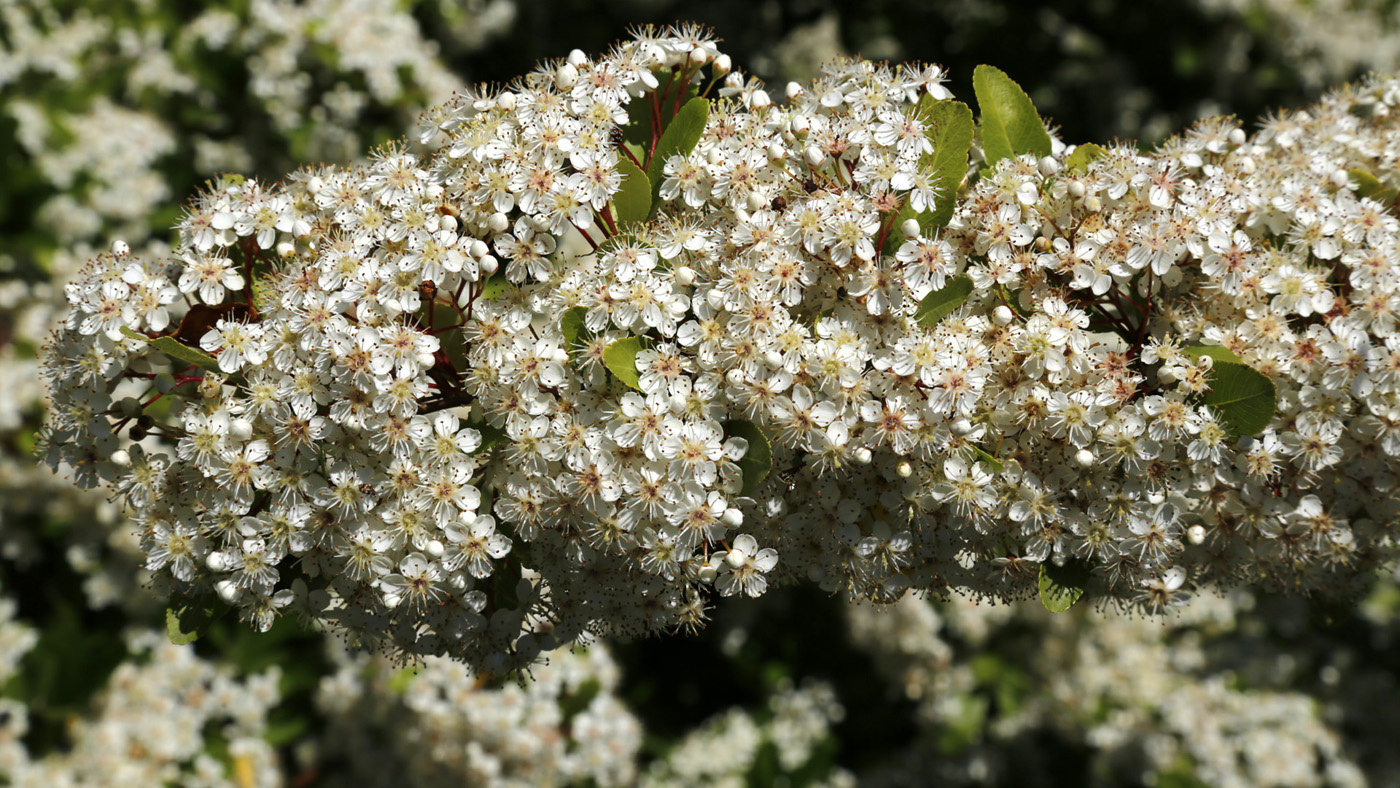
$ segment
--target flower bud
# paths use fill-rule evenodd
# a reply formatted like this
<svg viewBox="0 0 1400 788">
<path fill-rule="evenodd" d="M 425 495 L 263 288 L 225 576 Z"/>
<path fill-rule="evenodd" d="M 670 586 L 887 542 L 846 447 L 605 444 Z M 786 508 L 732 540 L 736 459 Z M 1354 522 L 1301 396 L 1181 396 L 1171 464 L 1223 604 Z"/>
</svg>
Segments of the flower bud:
<svg viewBox="0 0 1400 788">
<path fill-rule="evenodd" d="M 751 98 L 751 104 L 752 108 L 758 110 L 765 109 L 772 106 L 772 101 L 767 92 L 763 89 L 759 89 L 754 91 Z"/>
<path fill-rule="evenodd" d="M 729 55 L 725 54 L 720 54 L 713 62 L 713 68 L 716 75 L 721 76 L 727 75 L 732 69 L 732 62 Z"/>
<path fill-rule="evenodd" d="M 578 69 L 572 64 L 566 63 L 557 70 L 555 74 L 555 84 L 558 89 L 562 91 L 570 90 L 576 83 L 578 78 Z"/>
<path fill-rule="evenodd" d="M 750 192 L 746 202 L 748 209 L 751 212 L 759 210 L 765 205 L 765 201 L 762 196 L 762 195 L 757 192 Z"/>
<path fill-rule="evenodd" d="M 156 377 L 155 382 L 155 387 L 157 392 L 163 395 L 168 393 L 175 388 L 175 382 L 173 377 L 169 375 L 163 374 Z"/>
<path fill-rule="evenodd" d="M 694 269 L 688 266 L 682 266 L 675 270 L 676 283 L 681 286 L 686 287 L 692 286 L 696 278 L 696 273 Z"/>
<path fill-rule="evenodd" d="M 775 370 L 783 366 L 784 360 L 782 354 L 774 350 L 770 350 L 764 353 L 763 359 L 765 364 L 771 369 Z"/>
<path fill-rule="evenodd" d="M 1072 180 L 1068 186 L 1068 192 L 1071 197 L 1075 199 L 1079 199 L 1083 198 L 1086 192 L 1086 188 L 1083 182 L 1078 180 Z"/>
<path fill-rule="evenodd" d="M 742 525 L 744 519 L 742 511 L 737 508 L 731 507 L 726 509 L 724 513 L 721 517 L 721 521 L 729 528 L 733 529 Z"/>
<path fill-rule="evenodd" d="M 567 63 L 576 67 L 586 63 L 588 59 L 586 54 L 581 49 L 572 49 L 567 57 Z"/>
<path fill-rule="evenodd" d="M 109 459 L 114 465 L 124 468 L 131 466 L 131 458 L 129 453 L 125 450 L 119 450 L 112 453 Z"/>
<path fill-rule="evenodd" d="M 1194 545 L 1201 545 L 1205 540 L 1206 536 L 1206 532 L 1203 526 L 1198 524 L 1190 527 L 1187 531 L 1187 538 L 1190 543 Z"/>
<path fill-rule="evenodd" d="M 1243 145 L 1246 141 L 1247 137 L 1243 129 L 1237 128 L 1231 130 L 1228 136 L 1232 145 L 1237 146 Z"/>
<path fill-rule="evenodd" d="M 746 557 L 742 551 L 735 549 L 727 551 L 724 562 L 734 569 L 738 569 L 744 565 Z"/>
<path fill-rule="evenodd" d="M 739 385 L 743 383 L 745 379 L 743 372 L 737 368 L 732 368 L 725 373 L 726 381 L 732 385 Z"/>
<path fill-rule="evenodd" d="M 231 565 L 228 554 L 220 550 L 210 553 L 206 558 L 206 565 L 211 571 L 218 572 L 223 572 L 228 570 Z"/>
<path fill-rule="evenodd" d="M 953 433 L 958 436 L 965 436 L 971 433 L 976 428 L 968 418 L 958 418 L 951 423 L 950 427 Z"/>
<path fill-rule="evenodd" d="M 241 442 L 247 441 L 252 437 L 253 431 L 252 425 L 247 419 L 241 418 L 235 418 L 230 421 L 229 426 L 229 433 L 231 438 L 236 441 Z"/>
<path fill-rule="evenodd" d="M 802 138 L 806 137 L 810 129 L 810 122 L 805 115 L 798 115 L 792 118 L 791 125 L 792 132 L 797 138 Z"/>
<path fill-rule="evenodd" d="M 1005 326 L 1011 323 L 1014 318 L 1014 313 L 1007 305 L 999 305 L 993 310 L 992 319 L 995 324 L 999 326 Z"/>
<path fill-rule="evenodd" d="M 472 258 L 478 260 L 486 256 L 489 252 L 489 248 L 486 243 L 479 239 L 472 241 L 469 247 L 469 253 Z"/>
<path fill-rule="evenodd" d="M 853 453 L 853 458 L 856 463 L 863 465 L 869 465 L 872 461 L 872 454 L 868 447 L 858 447 Z"/>
<path fill-rule="evenodd" d="M 439 220 L 439 227 L 444 230 L 455 233 L 459 228 L 459 223 L 456 217 L 449 214 L 441 216 Z"/>
<path fill-rule="evenodd" d="M 785 87 L 785 95 L 788 100 L 791 101 L 795 100 L 801 96 L 804 91 L 801 85 L 797 82 L 789 81 Z"/>
<path fill-rule="evenodd" d="M 814 144 L 810 144 L 806 147 L 805 156 L 808 164 L 814 167 L 820 166 L 827 156 L 825 154 L 820 147 Z"/>
<path fill-rule="evenodd" d="M 489 277 L 497 271 L 498 267 L 498 261 L 493 255 L 487 255 L 478 260 L 478 267 L 481 274 L 482 278 Z"/>
<path fill-rule="evenodd" d="M 222 580 L 215 584 L 216 591 L 221 598 L 227 603 L 232 604 L 236 602 L 241 595 L 241 590 L 238 585 L 229 580 Z"/>
<path fill-rule="evenodd" d="M 445 547 L 441 541 L 434 539 L 429 542 L 426 550 L 428 554 L 435 558 L 441 557 L 445 551 Z"/>
<path fill-rule="evenodd" d="M 909 478 L 913 473 L 912 465 L 906 461 L 901 461 L 895 466 L 896 474 L 901 478 Z"/>
<path fill-rule="evenodd" d="M 506 112 L 513 111 L 516 105 L 517 99 L 516 95 L 510 91 L 506 91 L 497 97 L 497 106 Z"/>
<path fill-rule="evenodd" d="M 920 223 L 915 219 L 911 218 L 901 223 L 900 227 L 900 231 L 903 236 L 911 239 L 917 237 L 921 231 Z"/>
<path fill-rule="evenodd" d="M 1060 170 L 1060 165 L 1058 160 L 1051 156 L 1045 156 L 1040 159 L 1038 163 L 1038 169 L 1043 176 L 1049 177 L 1057 174 Z"/>
<path fill-rule="evenodd" d="M 707 564 L 700 567 L 697 573 L 698 579 L 704 583 L 713 583 L 718 573 L 716 568 L 711 565 Z"/>
<path fill-rule="evenodd" d="M 706 158 L 708 163 L 712 165 L 717 165 L 721 163 L 723 159 L 723 154 L 721 150 L 716 147 L 710 147 L 707 152 Z"/>
<path fill-rule="evenodd" d="M 704 65 L 709 59 L 708 53 L 702 47 L 696 47 L 689 52 L 689 60 L 696 65 Z"/>
<path fill-rule="evenodd" d="M 111 252 L 116 256 L 121 257 L 130 254 L 130 248 L 128 243 L 123 240 L 114 240 L 111 246 Z"/>
<path fill-rule="evenodd" d="M 767 153 L 770 162 L 782 162 L 786 157 L 786 148 L 780 143 L 775 141 L 768 146 Z"/>
<path fill-rule="evenodd" d="M 1330 178 L 1333 185 L 1339 188 L 1347 188 L 1349 184 L 1349 177 L 1346 171 L 1342 169 L 1337 169 L 1331 173 Z"/>
<path fill-rule="evenodd" d="M 506 231 L 510 225 L 509 220 L 505 213 L 497 212 L 490 215 L 487 221 L 488 227 L 494 232 L 500 233 Z"/>
<path fill-rule="evenodd" d="M 1075 462 L 1080 466 L 1085 468 L 1090 467 L 1094 464 L 1095 458 L 1094 453 L 1087 449 L 1080 449 L 1075 453 L 1074 458 Z"/>
</svg>

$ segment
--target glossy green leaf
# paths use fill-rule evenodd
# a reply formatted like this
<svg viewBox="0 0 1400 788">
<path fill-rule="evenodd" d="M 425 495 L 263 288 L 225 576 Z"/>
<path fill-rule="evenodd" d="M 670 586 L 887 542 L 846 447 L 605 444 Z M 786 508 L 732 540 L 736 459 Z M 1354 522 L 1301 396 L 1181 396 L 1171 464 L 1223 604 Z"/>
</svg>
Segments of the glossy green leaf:
<svg viewBox="0 0 1400 788">
<path fill-rule="evenodd" d="M 663 130 L 672 114 L 671 110 L 678 105 L 675 100 L 674 73 L 668 69 L 659 69 L 654 72 L 659 84 L 657 90 L 640 99 L 631 99 L 627 104 L 628 121 L 622 128 L 624 142 L 638 146 L 643 152 L 643 156 L 650 149 L 654 132 L 654 117 L 658 118 Z M 697 95 L 699 86 L 693 77 L 686 86 L 684 96 L 680 102 L 681 106 Z M 671 97 L 665 102 L 667 110 L 661 111 L 654 109 L 653 101 L 658 101 L 664 94 Z"/>
<path fill-rule="evenodd" d="M 1028 95 L 1003 71 L 988 65 L 979 65 L 974 69 L 973 86 L 981 114 L 982 140 L 987 163 L 989 167 L 1002 159 L 1030 152 L 1042 158 L 1051 153 L 1051 140 Z"/>
<path fill-rule="evenodd" d="M 1092 143 L 1078 145 L 1073 153 L 1066 159 L 1066 169 L 1073 173 L 1083 173 L 1087 171 L 1090 163 L 1109 154 L 1106 148 Z"/>
<path fill-rule="evenodd" d="M 1357 185 L 1354 190 L 1358 196 L 1375 200 L 1384 204 L 1395 203 L 1398 193 L 1396 189 L 1387 187 L 1377 178 L 1369 172 L 1359 169 L 1349 169 L 1348 173 L 1349 179 Z"/>
<path fill-rule="evenodd" d="M 953 312 L 967 300 L 974 287 L 971 278 L 965 275 L 958 275 L 947 280 L 943 288 L 930 293 L 921 300 L 915 314 L 915 321 L 931 331 L 942 319 Z"/>
<path fill-rule="evenodd" d="M 476 300 L 483 301 L 489 301 L 498 298 L 514 285 L 497 271 L 497 274 L 492 276 L 486 280 L 482 291 Z"/>
<path fill-rule="evenodd" d="M 120 332 L 125 336 L 143 341 L 162 353 L 174 360 L 188 365 L 192 365 L 209 371 L 218 372 L 219 368 L 216 358 L 202 350 L 182 344 L 172 336 L 165 336 L 150 338 L 123 326 Z"/>
<path fill-rule="evenodd" d="M 1217 345 L 1195 345 L 1182 348 L 1182 354 L 1194 364 L 1200 356 L 1208 356 L 1215 362 L 1225 362 L 1239 364 L 1243 363 L 1241 359 L 1226 347 Z"/>
<path fill-rule="evenodd" d="M 696 146 L 703 134 L 709 115 L 709 103 L 707 99 L 697 97 L 686 102 L 668 125 L 657 143 L 648 164 L 646 173 L 652 188 L 652 207 L 659 206 L 659 191 L 664 175 L 665 160 L 674 155 L 688 155 Z"/>
<path fill-rule="evenodd" d="M 186 645 L 195 641 L 207 630 L 208 626 L 227 610 L 202 602 L 191 602 L 180 606 L 168 608 L 166 612 L 167 636 L 173 645 Z"/>
<path fill-rule="evenodd" d="M 653 189 L 647 175 L 640 170 L 629 158 L 622 156 L 619 161 L 617 169 L 622 174 L 622 182 L 618 192 L 613 195 L 613 203 L 614 215 L 619 223 L 637 223 L 644 222 L 650 213 Z"/>
<path fill-rule="evenodd" d="M 734 420 L 724 424 L 726 437 L 739 437 L 748 442 L 748 451 L 737 463 L 743 474 L 743 484 L 740 494 L 744 496 L 752 495 L 772 470 L 772 453 L 770 444 L 766 436 L 756 424 L 746 420 Z"/>
<path fill-rule="evenodd" d="M 919 220 L 922 227 L 943 227 L 951 220 L 958 190 L 967 174 L 969 156 L 974 134 L 974 124 L 971 110 L 965 103 L 949 100 L 938 101 L 927 95 L 921 100 L 921 115 L 926 125 L 926 135 L 933 145 L 933 152 L 925 156 L 921 164 L 933 167 L 938 193 L 934 209 Z"/>
<path fill-rule="evenodd" d="M 587 309 L 581 306 L 571 308 L 565 312 L 561 319 L 561 331 L 565 340 L 565 350 L 571 352 L 583 340 L 591 338 L 591 334 L 586 327 L 585 320 Z"/>
<path fill-rule="evenodd" d="M 627 386 L 640 391 L 639 381 L 640 375 L 636 366 L 636 356 L 647 346 L 644 338 L 634 336 L 617 340 L 608 346 L 604 352 L 604 364 L 609 371 Z"/>
<path fill-rule="evenodd" d="M 1210 374 L 1211 387 L 1202 398 L 1204 403 L 1220 414 L 1238 436 L 1254 435 L 1264 430 L 1272 420 L 1277 407 L 1277 398 L 1274 383 L 1266 376 L 1245 364 L 1217 361 Z"/>
<path fill-rule="evenodd" d="M 977 457 L 977 460 L 985 465 L 994 473 L 999 473 L 1004 472 L 1005 468 L 1003 464 L 994 456 L 979 446 L 973 445 L 972 447 Z"/>
<path fill-rule="evenodd" d="M 1056 565 L 1050 562 L 1042 563 L 1040 569 L 1038 583 L 1040 599 L 1045 608 L 1051 612 L 1058 613 L 1067 610 L 1077 602 L 1083 595 L 1091 576 L 1091 567 L 1080 559 L 1070 558 L 1062 565 Z"/>
</svg>

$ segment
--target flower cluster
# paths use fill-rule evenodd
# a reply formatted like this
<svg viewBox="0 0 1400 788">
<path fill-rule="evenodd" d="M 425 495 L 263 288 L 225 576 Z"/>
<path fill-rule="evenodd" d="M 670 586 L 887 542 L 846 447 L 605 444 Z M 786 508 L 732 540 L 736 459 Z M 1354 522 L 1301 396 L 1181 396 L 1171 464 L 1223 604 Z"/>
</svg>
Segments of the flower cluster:
<svg viewBox="0 0 1400 788">
<path fill-rule="evenodd" d="M 468 92 L 424 116 L 425 158 L 390 144 L 361 167 L 304 169 L 276 185 L 225 177 L 191 204 L 170 258 L 138 258 L 121 246 L 95 259 L 67 289 L 72 311 L 44 357 L 53 408 L 43 447 L 84 485 L 110 484 L 135 513 L 151 571 L 183 593 L 215 592 L 261 628 L 288 606 L 363 643 L 461 659 L 494 673 L 586 636 L 699 626 L 712 595 L 760 595 L 773 584 L 812 579 L 828 589 L 889 602 L 910 589 L 1015 600 L 1033 594 L 1044 567 L 1082 567 L 1093 597 L 1160 612 L 1200 582 L 1255 582 L 1307 592 L 1342 586 L 1390 556 L 1399 355 L 1392 361 L 1397 223 L 1380 181 L 1400 142 L 1390 123 L 1400 84 L 1378 81 L 1334 95 L 1307 113 L 1280 114 L 1253 140 L 1229 121 L 1209 121 L 1150 155 L 1126 146 L 1004 158 L 974 171 L 959 199 L 968 159 L 947 134 L 950 100 L 940 69 L 838 61 L 809 86 L 788 85 L 785 104 L 736 71 L 702 30 L 638 33 L 596 61 L 576 51 L 504 88 Z M 1227 389 L 1226 371 L 1272 381 L 1263 433 L 1249 436 Z"/>
</svg>

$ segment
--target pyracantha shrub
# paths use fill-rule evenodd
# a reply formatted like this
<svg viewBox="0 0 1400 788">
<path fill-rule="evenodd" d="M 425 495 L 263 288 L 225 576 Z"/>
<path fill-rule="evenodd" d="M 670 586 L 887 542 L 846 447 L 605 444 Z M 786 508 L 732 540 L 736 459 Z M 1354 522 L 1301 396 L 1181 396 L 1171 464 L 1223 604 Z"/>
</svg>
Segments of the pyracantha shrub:
<svg viewBox="0 0 1400 788">
<path fill-rule="evenodd" d="M 361 167 L 304 169 L 273 185 L 225 176 L 188 207 L 172 258 L 138 259 L 120 247 L 95 259 L 67 289 L 72 313 L 44 354 L 53 407 L 42 447 L 82 485 L 110 484 L 141 528 L 149 570 L 180 595 L 216 594 L 259 628 L 289 609 L 362 643 L 412 655 L 448 655 L 493 672 L 529 663 L 541 651 L 597 634 L 633 634 L 700 626 L 712 600 L 807 580 L 848 595 L 890 602 L 911 591 L 1011 600 L 1039 595 L 1053 609 L 1086 599 L 1161 613 L 1199 586 L 1250 583 L 1299 593 L 1348 591 L 1393 554 L 1395 457 L 1400 454 L 1395 192 L 1400 82 L 1377 79 L 1268 120 L 1253 138 L 1231 120 L 1209 120 L 1151 153 L 1126 145 L 1068 147 L 1050 135 L 1021 90 L 994 68 L 974 74 L 981 123 L 946 91 L 941 69 L 841 60 L 779 102 L 731 67 L 703 32 L 644 31 L 597 60 L 577 52 L 504 87 L 466 93 L 425 115 L 422 156 L 406 143 L 384 147 Z"/>
</svg>

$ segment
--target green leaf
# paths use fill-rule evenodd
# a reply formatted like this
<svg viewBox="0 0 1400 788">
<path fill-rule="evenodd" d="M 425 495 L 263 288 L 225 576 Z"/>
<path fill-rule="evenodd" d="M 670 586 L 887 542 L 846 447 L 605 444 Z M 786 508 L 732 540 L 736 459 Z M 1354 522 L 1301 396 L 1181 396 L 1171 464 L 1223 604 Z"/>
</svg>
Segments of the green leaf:
<svg viewBox="0 0 1400 788">
<path fill-rule="evenodd" d="M 1209 376 L 1210 389 L 1201 400 L 1221 415 L 1237 436 L 1254 435 L 1265 429 L 1272 420 L 1277 405 L 1276 388 L 1268 377 L 1243 363 L 1241 359 L 1226 347 L 1211 345 L 1197 345 L 1183 348 L 1182 353 L 1194 363 L 1201 355 L 1211 357 L 1214 364 Z"/>
<path fill-rule="evenodd" d="M 592 334 L 587 329 L 585 323 L 587 308 L 579 306 L 571 308 L 565 312 L 561 319 L 561 331 L 565 340 L 565 350 L 570 352 L 579 345 L 580 341 L 591 338 Z"/>
<path fill-rule="evenodd" d="M 1086 172 L 1090 163 L 1108 155 L 1108 150 L 1094 143 L 1087 143 L 1077 146 L 1073 153 L 1066 159 L 1066 170 L 1075 173 L 1082 173 Z"/>
<path fill-rule="evenodd" d="M 191 602 L 184 605 L 168 608 L 166 612 L 167 636 L 173 645 L 187 645 L 195 641 L 207 630 L 209 625 L 228 610 L 205 602 Z"/>
<path fill-rule="evenodd" d="M 703 134 L 709 115 L 709 100 L 702 98 L 693 98 L 684 104 L 662 134 L 648 162 L 647 175 L 652 187 L 652 208 L 659 207 L 659 192 L 664 175 L 663 169 L 666 160 L 673 155 L 688 155 L 695 147 Z"/>
<path fill-rule="evenodd" d="M 989 167 L 1002 159 L 1030 152 L 1042 158 L 1051 153 L 1051 140 L 1028 95 L 1005 73 L 993 66 L 979 65 L 974 69 L 973 86 L 981 114 L 982 138 L 986 161 Z"/>
<path fill-rule="evenodd" d="M 935 181 L 939 190 L 935 209 L 927 215 L 927 221 L 921 218 L 921 227 L 943 227 L 951 220 L 958 190 L 967 174 L 969 155 L 973 139 L 974 126 L 972 112 L 968 106 L 960 102 L 948 100 L 939 101 L 926 94 L 921 101 L 921 116 L 926 126 L 926 135 L 933 145 L 933 152 L 925 156 L 921 164 L 931 166 L 936 174 Z"/>
<path fill-rule="evenodd" d="M 647 175 L 640 170 L 628 157 L 624 156 L 619 159 L 617 170 L 622 174 L 622 183 L 617 193 L 613 195 L 614 216 L 619 223 L 643 223 L 649 215 L 652 204 L 652 187 Z"/>
<path fill-rule="evenodd" d="M 1211 389 L 1204 394 L 1203 402 L 1221 415 L 1238 436 L 1254 435 L 1265 429 L 1273 419 L 1277 404 L 1276 390 L 1272 381 L 1267 376 L 1244 364 L 1217 361 L 1211 372 Z"/>
<path fill-rule="evenodd" d="M 1217 345 L 1195 345 L 1182 348 L 1182 354 L 1194 364 L 1200 356 L 1207 356 L 1216 362 L 1225 362 L 1239 364 L 1243 363 L 1241 359 L 1226 347 Z"/>
<path fill-rule="evenodd" d="M 627 386 L 640 391 L 639 381 L 640 375 L 636 367 L 636 355 L 647 347 L 646 340 L 642 337 L 632 336 L 618 340 L 609 345 L 604 352 L 604 364 L 609 371 Z"/>
<path fill-rule="evenodd" d="M 995 473 L 1002 473 L 1005 469 L 1004 465 L 994 456 L 980 447 L 972 444 L 973 451 L 977 456 L 977 460 L 988 466 L 991 471 Z"/>
<path fill-rule="evenodd" d="M 915 321 L 932 331 L 942 319 L 953 312 L 967 300 L 974 287 L 972 279 L 965 275 L 959 275 L 948 279 L 943 288 L 930 293 L 921 300 L 915 314 Z"/>
<path fill-rule="evenodd" d="M 1082 597 L 1091 576 L 1090 566 L 1083 560 L 1071 558 L 1058 566 L 1049 562 L 1041 564 L 1038 583 L 1040 600 L 1047 610 L 1054 613 L 1065 612 Z"/>
<path fill-rule="evenodd" d="M 1369 172 L 1359 169 L 1349 169 L 1348 174 L 1350 180 L 1356 184 L 1355 191 L 1358 196 L 1375 200 L 1384 204 L 1395 203 L 1398 193 L 1396 189 L 1386 187 L 1381 181 Z"/>
<path fill-rule="evenodd" d="M 658 89 L 641 99 L 632 99 L 627 103 L 628 121 L 622 128 L 624 142 L 637 146 L 645 157 L 653 140 L 653 101 L 659 101 L 661 96 L 670 93 L 672 97 L 665 103 L 668 108 L 675 107 L 674 88 L 675 73 L 668 69 L 658 69 L 653 72 L 658 80 Z M 698 95 L 699 86 L 693 77 L 686 86 L 681 105 Z M 668 111 L 662 111 L 660 115 L 664 130 L 665 119 L 670 116 Z"/>
<path fill-rule="evenodd" d="M 752 494 L 772 470 L 772 453 L 770 444 L 766 436 L 756 424 L 746 420 L 735 420 L 724 423 L 726 437 L 739 437 L 748 442 L 748 451 L 737 463 L 743 474 L 743 483 L 740 495 L 747 496 Z"/>
<path fill-rule="evenodd" d="M 504 275 L 494 275 L 487 279 L 482 291 L 477 300 L 482 301 L 489 301 L 497 298 L 514 286 Z"/>
<path fill-rule="evenodd" d="M 172 336 L 165 336 L 149 338 L 123 325 L 120 332 L 125 336 L 145 342 L 174 360 L 210 371 L 219 372 L 218 361 L 211 355 L 201 350 L 181 343 Z"/>
</svg>

